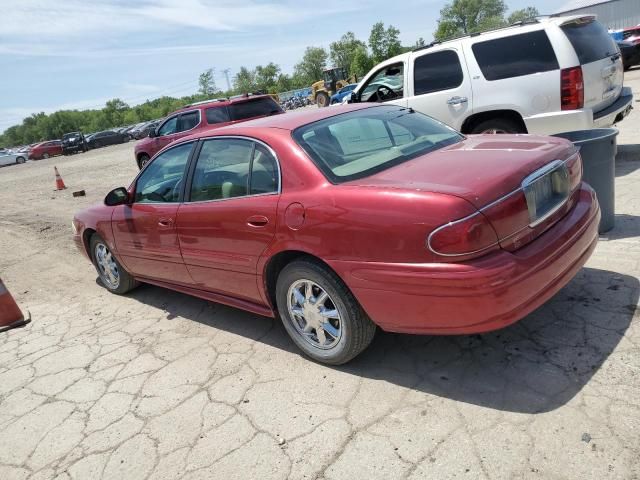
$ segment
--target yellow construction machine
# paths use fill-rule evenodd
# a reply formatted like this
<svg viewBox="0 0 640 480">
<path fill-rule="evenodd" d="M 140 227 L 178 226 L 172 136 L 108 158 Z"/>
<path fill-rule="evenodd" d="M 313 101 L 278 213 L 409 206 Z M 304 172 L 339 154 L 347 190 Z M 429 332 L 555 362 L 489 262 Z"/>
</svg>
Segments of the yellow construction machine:
<svg viewBox="0 0 640 480">
<path fill-rule="evenodd" d="M 339 67 L 332 68 L 326 69 L 323 72 L 323 80 L 320 80 L 312 84 L 310 99 L 320 108 L 329 106 L 330 102 L 330 97 L 335 94 L 338 90 L 351 83 L 357 83 L 357 79 L 355 76 L 347 77 L 346 69 Z"/>
</svg>

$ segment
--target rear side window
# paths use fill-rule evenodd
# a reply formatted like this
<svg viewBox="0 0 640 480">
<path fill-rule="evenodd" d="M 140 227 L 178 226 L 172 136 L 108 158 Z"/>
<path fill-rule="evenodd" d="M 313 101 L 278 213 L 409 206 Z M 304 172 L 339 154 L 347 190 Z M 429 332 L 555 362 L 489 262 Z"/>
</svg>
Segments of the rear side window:
<svg viewBox="0 0 640 480">
<path fill-rule="evenodd" d="M 558 62 L 547 35 L 542 29 L 537 31 L 476 43 L 472 46 L 472 50 L 486 80 L 492 81 L 555 70 L 559 68 Z"/>
<path fill-rule="evenodd" d="M 269 115 L 282 112 L 282 110 L 278 104 L 270 97 L 261 97 L 237 103 L 234 103 L 229 106 L 230 119 L 234 121 Z"/>
<path fill-rule="evenodd" d="M 616 45 L 614 41 L 607 32 L 603 25 L 596 21 L 591 21 L 587 23 L 574 22 L 560 27 L 569 40 L 575 50 L 581 65 L 586 64 L 609 57 L 617 52 Z"/>
<path fill-rule="evenodd" d="M 457 53 L 451 50 L 447 50 L 421 56 L 415 59 L 414 66 L 414 89 L 415 95 L 426 94 L 458 87 L 463 82 L 463 73 Z"/>
<path fill-rule="evenodd" d="M 218 107 L 211 107 L 206 109 L 205 112 L 207 123 L 210 125 L 221 123 L 228 122 L 230 121 L 229 114 L 226 106 L 220 106 Z"/>
</svg>

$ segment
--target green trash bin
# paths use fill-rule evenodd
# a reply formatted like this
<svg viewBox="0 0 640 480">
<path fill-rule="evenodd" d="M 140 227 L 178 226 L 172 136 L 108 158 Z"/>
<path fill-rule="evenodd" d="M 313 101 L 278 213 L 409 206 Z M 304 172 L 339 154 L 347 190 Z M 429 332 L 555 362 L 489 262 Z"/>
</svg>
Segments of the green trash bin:
<svg viewBox="0 0 640 480">
<path fill-rule="evenodd" d="M 614 228 L 615 218 L 615 158 L 617 151 L 616 138 L 619 132 L 616 128 L 602 128 L 598 129 L 585 130 L 561 133 L 553 136 L 564 138 L 570 141 L 579 148 L 583 164 L 583 180 L 595 190 L 601 209 L 601 220 L 599 226 L 599 233 L 604 233 Z"/>
</svg>

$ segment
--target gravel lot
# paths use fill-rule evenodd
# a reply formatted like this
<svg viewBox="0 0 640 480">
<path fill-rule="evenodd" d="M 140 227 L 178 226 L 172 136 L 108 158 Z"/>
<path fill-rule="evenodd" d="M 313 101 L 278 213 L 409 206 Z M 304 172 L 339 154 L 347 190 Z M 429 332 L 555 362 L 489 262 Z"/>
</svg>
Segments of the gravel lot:
<svg viewBox="0 0 640 480">
<path fill-rule="evenodd" d="M 29 326 L 0 335 L 0 479 L 270 479 L 521 478 L 640 479 L 640 321 L 637 309 L 640 286 L 640 113 L 637 109 L 620 126 L 621 155 L 617 164 L 617 227 L 603 238 L 585 269 L 553 300 L 516 325 L 491 334 L 453 337 L 422 337 L 379 333 L 368 351 L 348 365 L 337 369 L 315 364 L 300 356 L 279 322 L 147 285 L 122 298 L 109 294 L 96 283 L 96 273 L 71 243 L 70 220 L 75 211 L 101 199 L 110 188 L 127 184 L 136 172 L 132 143 L 0 169 L 0 274 L 22 308 L 31 312 L 34 321 Z M 57 165 L 69 189 L 54 193 L 53 165 Z M 625 75 L 640 100 L 640 69 Z M 72 190 L 86 189 L 87 197 L 72 198 Z"/>
</svg>

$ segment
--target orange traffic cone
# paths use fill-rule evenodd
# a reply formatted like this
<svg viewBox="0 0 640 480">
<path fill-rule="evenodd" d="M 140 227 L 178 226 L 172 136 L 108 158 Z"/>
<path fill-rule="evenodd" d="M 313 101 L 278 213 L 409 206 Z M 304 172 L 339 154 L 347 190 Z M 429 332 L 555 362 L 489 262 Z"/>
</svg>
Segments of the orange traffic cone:
<svg viewBox="0 0 640 480">
<path fill-rule="evenodd" d="M 67 188 L 64 183 L 64 182 L 57 169 L 58 168 L 54 166 L 56 185 L 56 190 L 63 190 Z"/>
<path fill-rule="evenodd" d="M 0 332 L 2 332 L 14 328 L 25 325 L 31 321 L 30 315 L 26 320 L 13 298 L 0 278 Z"/>
</svg>

